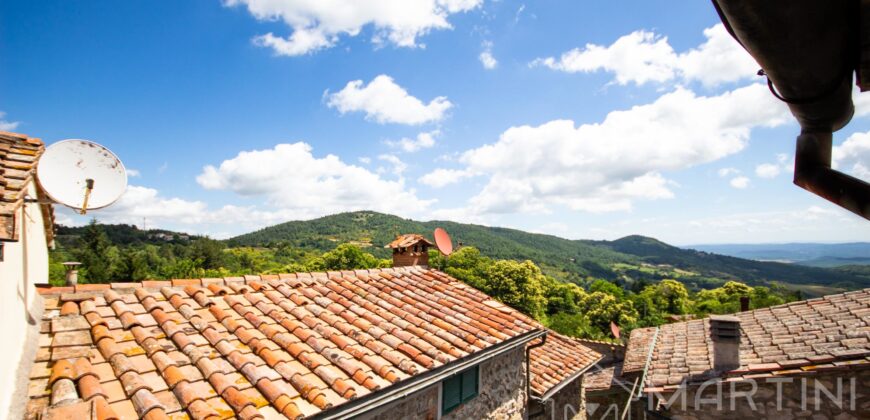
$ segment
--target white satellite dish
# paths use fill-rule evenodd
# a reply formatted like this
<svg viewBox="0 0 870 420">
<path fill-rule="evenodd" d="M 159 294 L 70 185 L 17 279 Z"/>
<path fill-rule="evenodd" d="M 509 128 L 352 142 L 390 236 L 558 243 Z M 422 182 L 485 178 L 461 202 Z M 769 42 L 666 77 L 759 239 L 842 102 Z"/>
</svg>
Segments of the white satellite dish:
<svg viewBox="0 0 870 420">
<path fill-rule="evenodd" d="M 127 176 L 125 168 L 119 158 L 105 147 L 91 141 L 76 139 L 70 139 L 55 143 L 48 147 L 40 158 L 37 167 L 37 178 L 40 185 L 51 200 L 75 209 L 84 214 L 89 210 L 107 207 L 120 198 L 127 186 Z"/>
</svg>

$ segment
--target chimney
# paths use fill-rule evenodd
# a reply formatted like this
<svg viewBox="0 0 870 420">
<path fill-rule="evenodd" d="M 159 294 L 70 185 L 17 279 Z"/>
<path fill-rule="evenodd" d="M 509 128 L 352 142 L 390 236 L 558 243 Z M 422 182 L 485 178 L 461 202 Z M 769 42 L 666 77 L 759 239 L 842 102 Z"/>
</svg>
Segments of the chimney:
<svg viewBox="0 0 870 420">
<path fill-rule="evenodd" d="M 750 308 L 750 297 L 748 296 L 741 296 L 740 299 L 740 310 L 741 312 L 745 312 L 749 310 Z"/>
<path fill-rule="evenodd" d="M 393 252 L 393 267 L 415 266 L 419 265 L 428 266 L 428 250 L 433 244 L 420 234 L 407 234 L 400 235 L 392 242 L 384 247 L 391 248 Z"/>
<path fill-rule="evenodd" d="M 736 369 L 740 366 L 740 357 L 739 353 L 740 341 L 740 321 L 738 317 L 727 315 L 714 315 L 710 317 L 710 329 L 711 339 L 713 343 L 713 369 L 717 372 L 724 372 Z"/>
<path fill-rule="evenodd" d="M 77 284 L 77 280 L 78 266 L 82 264 L 79 262 L 65 262 L 61 264 L 67 268 L 66 275 L 66 282 L 67 286 L 74 286 Z"/>
</svg>

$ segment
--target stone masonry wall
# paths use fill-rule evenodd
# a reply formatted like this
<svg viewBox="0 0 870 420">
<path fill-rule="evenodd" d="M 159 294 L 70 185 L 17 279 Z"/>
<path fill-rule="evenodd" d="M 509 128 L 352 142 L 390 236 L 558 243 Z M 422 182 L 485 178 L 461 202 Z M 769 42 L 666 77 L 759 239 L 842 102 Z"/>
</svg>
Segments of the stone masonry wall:
<svg viewBox="0 0 870 420">
<path fill-rule="evenodd" d="M 520 420 L 524 418 L 526 411 L 525 352 L 522 346 L 480 364 L 479 395 L 441 418 L 446 420 L 487 419 L 503 419 Z M 390 420 L 394 419 L 411 420 L 436 420 L 440 411 L 440 385 L 436 384 L 359 418 L 369 420 Z"/>
<path fill-rule="evenodd" d="M 699 387 L 695 386 L 688 388 L 685 394 L 685 405 L 682 404 L 682 395 L 675 398 L 669 408 L 662 413 L 676 420 L 728 419 L 743 418 L 835 420 L 866 419 L 870 418 L 870 369 L 818 373 L 809 376 L 776 378 L 776 380 L 792 380 L 779 384 L 763 377 L 755 380 L 757 389 L 752 393 L 752 384 L 748 382 L 739 383 L 732 389 L 730 383 L 723 383 L 721 393 L 715 385 L 711 385 L 698 395 Z M 717 406 L 716 400 L 722 400 L 721 411 Z M 751 393 L 752 402 L 742 393 Z M 665 394 L 665 399 L 673 396 Z M 834 396 L 829 396 L 826 391 Z"/>
<path fill-rule="evenodd" d="M 524 418 L 527 410 L 525 359 L 525 347 L 521 346 L 481 364 L 480 373 L 479 395 L 467 403 L 460 406 L 441 418 L 446 420 L 487 419 L 506 419 L 519 420 Z"/>
<path fill-rule="evenodd" d="M 535 420 L 586 420 L 586 414 L 585 401 L 582 395 L 582 375 L 565 386 L 542 405 L 535 401 L 530 407 L 530 413 L 542 413 L 535 417 Z"/>
<path fill-rule="evenodd" d="M 436 384 L 387 406 L 367 414 L 360 417 L 360 419 L 373 420 L 388 420 L 397 419 L 420 420 L 432 420 L 437 419 L 440 408 L 438 404 L 439 398 L 440 387 Z"/>
<path fill-rule="evenodd" d="M 628 392 L 619 387 L 615 387 L 609 390 L 603 391 L 585 392 L 584 398 L 586 406 L 586 419 L 591 420 L 599 420 L 620 418 L 625 409 L 625 405 L 629 398 Z M 639 403 L 633 403 L 625 419 L 644 419 L 643 406 Z"/>
</svg>

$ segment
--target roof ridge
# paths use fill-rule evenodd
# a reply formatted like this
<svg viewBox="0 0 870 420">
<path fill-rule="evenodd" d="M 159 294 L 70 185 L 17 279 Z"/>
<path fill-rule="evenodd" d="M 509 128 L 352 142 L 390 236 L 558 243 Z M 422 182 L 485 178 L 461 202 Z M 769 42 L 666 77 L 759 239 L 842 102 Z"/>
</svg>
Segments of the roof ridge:
<svg viewBox="0 0 870 420">
<path fill-rule="evenodd" d="M 84 283 L 73 286 L 56 286 L 46 283 L 37 284 L 37 290 L 42 294 L 50 294 L 99 291 L 107 289 L 152 288 L 158 288 L 166 286 L 179 287 L 196 283 L 203 285 L 218 283 L 225 284 L 239 282 L 248 283 L 252 281 L 267 281 L 271 279 L 306 278 L 328 278 L 332 276 L 346 274 L 362 274 L 435 272 L 448 277 L 453 281 L 462 282 L 445 273 L 427 266 L 417 265 L 418 266 L 392 267 L 365 269 L 316 271 L 269 274 L 256 274 L 236 276 L 216 277 L 203 277 L 159 280 L 149 279 L 138 281 L 114 281 L 106 283 Z"/>
</svg>

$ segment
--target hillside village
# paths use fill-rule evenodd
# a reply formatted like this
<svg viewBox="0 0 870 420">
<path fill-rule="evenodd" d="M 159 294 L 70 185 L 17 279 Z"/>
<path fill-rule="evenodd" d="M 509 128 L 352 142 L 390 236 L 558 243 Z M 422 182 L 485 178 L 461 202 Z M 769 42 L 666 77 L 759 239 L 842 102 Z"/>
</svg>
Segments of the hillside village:
<svg viewBox="0 0 870 420">
<path fill-rule="evenodd" d="M 723 0 L 675 5 L 666 0 L 600 3 L 479 0 L 236 0 L 138 3 L 95 0 L 88 2 L 0 2 L 0 35 L 4 64 L 0 80 L 0 326 L 0 420 L 346 420 L 706 420 L 755 419 L 870 420 L 870 95 L 870 1 L 812 2 Z"/>
<path fill-rule="evenodd" d="M 797 404 L 807 376 L 831 398 L 815 400 L 832 416 L 862 416 L 870 410 L 870 399 L 858 391 L 867 386 L 870 351 L 870 289 L 783 304 L 783 300 L 759 302 L 756 288 L 727 282 L 739 306 L 737 314 L 658 319 L 653 326 L 631 325 L 624 312 L 607 313 L 607 301 L 622 289 L 602 279 L 592 283 L 589 293 L 575 284 L 549 281 L 532 262 L 496 261 L 479 270 L 480 252 L 469 246 L 447 258 L 431 251 L 434 244 L 422 234 L 400 235 L 385 246 L 392 258 L 384 262 L 351 245 L 338 247 L 320 258 L 320 264 L 372 264 L 379 267 L 327 267 L 324 271 L 158 280 L 113 279 L 102 283 L 79 282 L 71 270 L 63 286 L 48 285 L 48 248 L 55 240 L 52 206 L 14 198 L 41 194 L 31 171 L 45 147 L 37 138 L 2 132 L 4 167 L 26 162 L 20 182 L 5 185 L 4 197 L 12 198 L 4 247 L 3 278 L 21 278 L 22 282 L 7 282 L 5 329 L 26 345 L 19 349 L 7 347 L 3 375 L 15 398 L 8 402 L 13 417 L 41 419 L 96 418 L 101 419 L 236 418 L 555 418 L 601 418 L 618 413 L 693 418 L 713 416 L 713 406 L 676 404 L 673 395 L 704 393 L 710 383 L 749 384 L 766 391 L 773 386 Z M 681 283 L 667 279 L 639 293 L 667 314 L 685 313 L 688 295 Z M 582 316 L 597 327 L 554 332 L 566 310 Z M 604 331 L 609 322 L 611 335 L 606 341 L 569 337 Z M 772 411 L 779 402 L 767 391 L 757 396 L 759 404 Z M 803 412 L 790 405 L 775 409 L 787 418 Z M 107 241 L 94 223 L 90 242 Z M 547 281 L 554 290 L 536 295 Z M 348 251 L 357 258 L 340 258 L 334 254 Z M 747 393 L 731 387 L 729 398 Z M 621 341 L 620 325 L 631 333 Z"/>
</svg>

